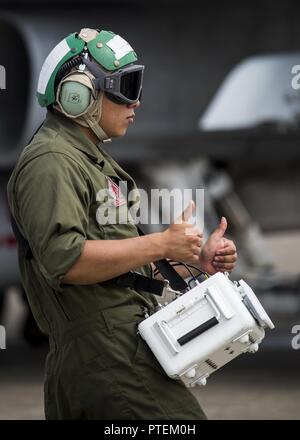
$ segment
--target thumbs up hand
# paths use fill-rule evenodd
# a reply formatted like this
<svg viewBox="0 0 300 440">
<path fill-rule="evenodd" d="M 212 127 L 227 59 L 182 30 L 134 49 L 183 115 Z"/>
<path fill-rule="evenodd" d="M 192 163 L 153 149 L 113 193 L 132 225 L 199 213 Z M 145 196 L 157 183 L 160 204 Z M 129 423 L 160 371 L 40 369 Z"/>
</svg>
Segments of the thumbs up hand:
<svg viewBox="0 0 300 440">
<path fill-rule="evenodd" d="M 202 234 L 199 229 L 188 222 L 192 215 L 195 208 L 195 203 L 191 200 L 188 206 L 184 211 L 168 229 L 162 233 L 162 242 L 161 242 L 165 257 L 177 261 L 182 261 L 192 263 L 199 263 L 199 256 L 201 251 L 202 241 Z"/>
<path fill-rule="evenodd" d="M 207 272 L 212 275 L 218 272 L 230 272 L 235 266 L 236 261 L 237 257 L 236 247 L 233 241 L 229 240 L 224 237 L 227 227 L 227 220 L 223 216 L 219 225 L 216 229 L 210 236 L 206 242 L 202 247 L 200 256 L 199 267 L 203 270 Z"/>
</svg>

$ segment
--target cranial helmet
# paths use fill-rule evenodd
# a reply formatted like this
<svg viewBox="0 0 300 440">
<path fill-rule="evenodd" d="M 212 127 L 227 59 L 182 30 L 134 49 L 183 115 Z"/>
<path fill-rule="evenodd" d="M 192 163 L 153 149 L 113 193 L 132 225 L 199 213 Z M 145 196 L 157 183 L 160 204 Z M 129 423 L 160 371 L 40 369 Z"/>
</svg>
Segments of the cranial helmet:
<svg viewBox="0 0 300 440">
<path fill-rule="evenodd" d="M 137 60 L 137 56 L 132 47 L 121 37 L 109 31 L 102 31 L 86 28 L 77 33 L 73 33 L 60 42 L 50 53 L 43 64 L 38 81 L 37 96 L 39 104 L 43 107 L 53 106 L 59 111 L 79 124 L 91 128 L 101 142 L 108 140 L 108 136 L 100 126 L 99 122 L 101 115 L 103 94 L 113 101 L 119 104 L 133 104 L 141 98 L 144 66 L 135 64 Z"/>
</svg>

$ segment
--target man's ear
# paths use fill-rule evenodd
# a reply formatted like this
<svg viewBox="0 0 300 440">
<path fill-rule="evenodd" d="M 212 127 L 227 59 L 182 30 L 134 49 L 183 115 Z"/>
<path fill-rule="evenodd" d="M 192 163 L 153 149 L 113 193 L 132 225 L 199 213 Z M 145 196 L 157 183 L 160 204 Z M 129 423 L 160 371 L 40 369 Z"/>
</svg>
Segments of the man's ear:
<svg viewBox="0 0 300 440">
<path fill-rule="evenodd" d="M 79 82 L 75 81 L 67 81 L 62 84 L 59 97 L 59 101 L 62 108 L 66 114 L 75 117 L 83 114 L 88 108 L 91 102 L 91 90 L 85 85 Z"/>
</svg>

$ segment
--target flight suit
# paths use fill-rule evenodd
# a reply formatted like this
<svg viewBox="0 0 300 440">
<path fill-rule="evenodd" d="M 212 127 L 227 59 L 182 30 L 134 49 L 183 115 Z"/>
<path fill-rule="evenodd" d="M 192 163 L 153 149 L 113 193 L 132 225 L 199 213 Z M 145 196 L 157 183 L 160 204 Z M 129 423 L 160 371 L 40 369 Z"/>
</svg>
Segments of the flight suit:
<svg viewBox="0 0 300 440">
<path fill-rule="evenodd" d="M 81 131 L 77 124 L 61 115 L 53 112 L 48 112 L 45 122 L 32 141 L 22 152 L 8 183 L 8 200 L 12 214 L 22 235 L 28 240 L 33 256 L 31 260 L 26 259 L 19 248 L 18 254 L 22 280 L 34 316 L 41 330 L 49 336 L 50 350 L 46 360 L 44 393 L 45 399 L 45 415 L 47 419 L 201 419 L 206 417 L 194 397 L 181 382 L 168 378 L 146 344 L 137 333 L 137 325 L 144 317 L 144 311 L 152 312 L 157 304 L 156 297 L 148 293 L 122 287 L 110 281 L 86 285 L 70 285 L 61 283 L 61 278 L 79 258 L 86 240 L 124 239 L 139 236 L 133 220 L 117 224 L 100 224 L 97 220 L 97 210 L 101 202 L 97 195 L 99 190 L 108 188 L 108 182 L 127 181 L 129 191 L 137 188 L 133 180 L 102 148 L 92 143 Z M 150 264 L 139 269 L 140 273 L 151 277 Z"/>
</svg>

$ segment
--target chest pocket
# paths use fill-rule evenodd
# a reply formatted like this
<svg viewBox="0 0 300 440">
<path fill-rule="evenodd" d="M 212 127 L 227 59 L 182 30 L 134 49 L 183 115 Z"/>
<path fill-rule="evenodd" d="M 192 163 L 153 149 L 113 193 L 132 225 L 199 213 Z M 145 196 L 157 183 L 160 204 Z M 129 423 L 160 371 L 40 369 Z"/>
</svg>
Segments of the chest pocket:
<svg viewBox="0 0 300 440">
<path fill-rule="evenodd" d="M 103 190 L 98 191 L 97 196 L 98 207 L 96 214 L 97 223 L 104 233 L 106 239 L 117 239 L 128 238 L 138 236 L 138 233 L 135 224 L 135 220 L 139 204 L 139 195 L 138 190 L 133 187 L 133 191 L 129 189 L 128 182 L 114 179 L 108 176 L 107 179 L 107 188 Z M 128 202 L 128 194 L 130 200 Z"/>
<path fill-rule="evenodd" d="M 129 238 L 139 236 L 135 225 L 140 202 L 140 194 L 133 179 L 114 161 L 111 163 L 105 160 L 101 168 L 101 173 L 105 180 L 105 184 L 97 191 L 96 196 L 97 207 L 96 214 L 96 218 L 98 226 L 101 230 L 104 239 L 116 239 Z"/>
</svg>

